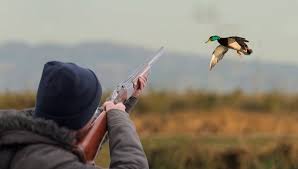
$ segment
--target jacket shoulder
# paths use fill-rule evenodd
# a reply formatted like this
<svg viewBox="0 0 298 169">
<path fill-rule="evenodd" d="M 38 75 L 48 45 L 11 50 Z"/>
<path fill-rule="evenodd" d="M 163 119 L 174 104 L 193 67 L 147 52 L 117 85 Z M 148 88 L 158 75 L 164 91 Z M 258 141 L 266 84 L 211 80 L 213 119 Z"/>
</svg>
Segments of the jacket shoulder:
<svg viewBox="0 0 298 169">
<path fill-rule="evenodd" d="M 28 146 L 27 146 L 18 152 L 16 154 L 11 163 L 11 169 L 24 169 L 22 168 L 31 169 L 41 169 L 39 168 L 48 169 L 99 169 L 94 166 L 82 163 L 76 155 L 71 152 L 59 147 L 55 146 L 56 145 L 42 144 L 33 144 Z"/>
</svg>

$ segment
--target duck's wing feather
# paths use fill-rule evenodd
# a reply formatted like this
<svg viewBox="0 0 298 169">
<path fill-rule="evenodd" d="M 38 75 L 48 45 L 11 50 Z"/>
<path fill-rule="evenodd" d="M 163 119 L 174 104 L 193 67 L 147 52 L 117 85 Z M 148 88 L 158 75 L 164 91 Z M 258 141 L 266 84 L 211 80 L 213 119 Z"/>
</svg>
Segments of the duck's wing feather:
<svg viewBox="0 0 298 169">
<path fill-rule="evenodd" d="M 228 50 L 228 48 L 222 45 L 218 45 L 220 46 L 217 46 L 212 55 L 211 62 L 210 60 L 209 70 L 213 70 L 211 69 L 223 58 L 225 54 Z"/>
<path fill-rule="evenodd" d="M 242 37 L 234 36 L 230 37 L 233 38 L 237 41 L 250 42 L 248 40 Z"/>
<path fill-rule="evenodd" d="M 247 49 L 248 47 L 247 45 L 246 42 L 250 42 L 244 38 L 236 36 L 233 36 L 229 38 L 236 40 L 235 41 L 242 47 L 240 48 Z"/>
</svg>

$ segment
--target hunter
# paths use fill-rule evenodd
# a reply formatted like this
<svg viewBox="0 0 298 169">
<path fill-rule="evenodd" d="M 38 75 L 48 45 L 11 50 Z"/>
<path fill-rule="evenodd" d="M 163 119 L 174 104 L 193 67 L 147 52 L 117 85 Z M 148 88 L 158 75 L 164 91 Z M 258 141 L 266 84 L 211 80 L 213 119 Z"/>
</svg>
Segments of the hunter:
<svg viewBox="0 0 298 169">
<path fill-rule="evenodd" d="M 43 70 L 37 93 L 35 108 L 23 111 L 7 110 L 0 111 L 0 169 L 98 169 L 102 167 L 86 163 L 81 159 L 81 155 L 76 151 L 76 144 L 82 135 L 86 132 L 85 128 L 90 122 L 100 102 L 102 91 L 101 85 L 93 71 L 79 66 L 75 64 L 53 61 L 45 64 Z M 109 141 L 110 155 L 110 169 L 149 169 L 148 163 L 141 143 L 135 128 L 127 113 L 136 104 L 137 98 L 147 83 L 147 77 L 142 76 L 138 78 L 139 82 L 132 97 L 124 103 L 115 104 L 109 101 L 103 104 L 107 113 L 107 125 Z"/>
</svg>

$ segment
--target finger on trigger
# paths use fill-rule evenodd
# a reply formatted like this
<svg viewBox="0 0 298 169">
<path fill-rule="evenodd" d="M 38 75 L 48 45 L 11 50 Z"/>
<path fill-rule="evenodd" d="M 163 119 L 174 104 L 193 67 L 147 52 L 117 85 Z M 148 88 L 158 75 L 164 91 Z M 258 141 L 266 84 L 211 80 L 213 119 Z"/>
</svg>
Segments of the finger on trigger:
<svg viewBox="0 0 298 169">
<path fill-rule="evenodd" d="M 144 82 L 142 82 L 140 87 L 141 91 L 144 87 Z"/>
<path fill-rule="evenodd" d="M 146 81 L 147 77 L 143 76 L 140 76 L 140 80 L 141 79 Z"/>
<path fill-rule="evenodd" d="M 139 80 L 139 81 L 141 85 L 144 84 L 144 80 L 142 79 Z"/>
<path fill-rule="evenodd" d="M 143 77 L 143 79 L 146 83 L 148 79 L 147 77 Z"/>
</svg>

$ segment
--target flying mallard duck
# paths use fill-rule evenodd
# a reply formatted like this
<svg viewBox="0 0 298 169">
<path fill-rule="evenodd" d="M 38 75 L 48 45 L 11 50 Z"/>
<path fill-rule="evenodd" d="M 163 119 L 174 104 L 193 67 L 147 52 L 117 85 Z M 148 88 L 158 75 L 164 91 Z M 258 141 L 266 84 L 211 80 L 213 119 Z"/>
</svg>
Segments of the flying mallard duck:
<svg viewBox="0 0 298 169">
<path fill-rule="evenodd" d="M 239 56 L 241 56 L 241 52 L 242 53 L 246 55 L 250 55 L 252 53 L 252 49 L 249 49 L 246 43 L 244 42 L 250 42 L 244 38 L 235 36 L 230 37 L 222 38 L 216 35 L 215 36 L 211 36 L 206 43 L 214 41 L 218 41 L 220 45 L 216 47 L 216 48 L 213 53 L 212 56 L 210 63 L 209 69 L 212 70 L 213 67 L 222 59 L 229 48 L 232 49 L 236 50 Z"/>
</svg>

